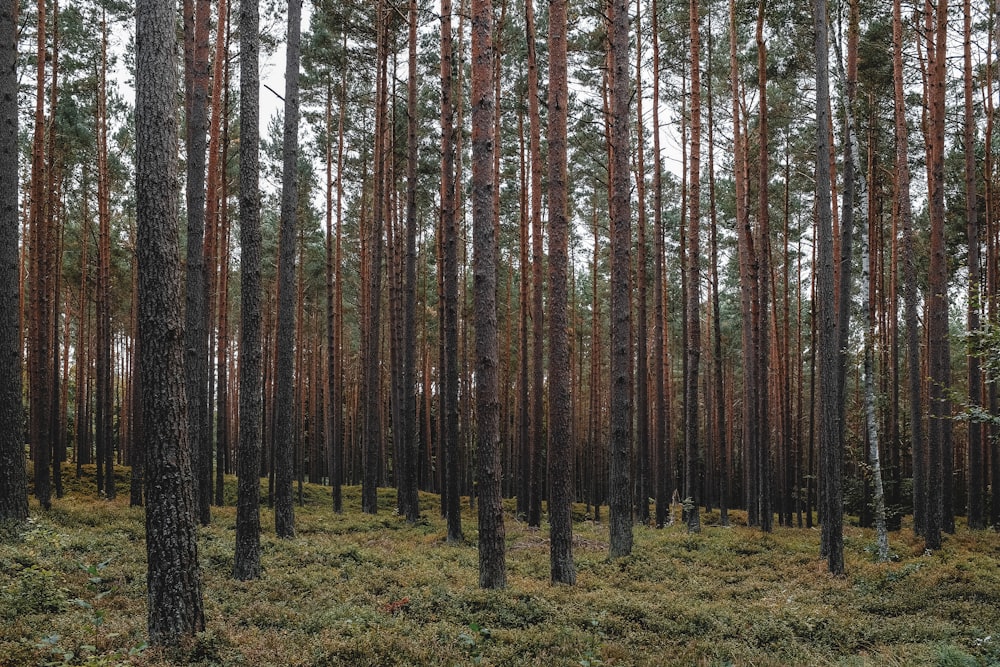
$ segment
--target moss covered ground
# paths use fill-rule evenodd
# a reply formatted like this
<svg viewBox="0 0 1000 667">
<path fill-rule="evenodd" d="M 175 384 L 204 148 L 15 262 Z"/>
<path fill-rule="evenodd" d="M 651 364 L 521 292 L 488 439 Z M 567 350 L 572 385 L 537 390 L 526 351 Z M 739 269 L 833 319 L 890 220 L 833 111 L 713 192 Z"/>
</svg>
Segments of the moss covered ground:
<svg viewBox="0 0 1000 667">
<path fill-rule="evenodd" d="M 719 527 L 717 514 L 707 513 L 703 533 L 689 536 L 679 523 L 662 530 L 636 526 L 633 555 L 612 562 L 607 559 L 608 526 L 588 521 L 581 505 L 576 510 L 574 554 L 579 574 L 576 587 L 550 585 L 546 524 L 537 532 L 507 514 L 508 588 L 502 592 L 478 589 L 475 515 L 466 504 L 464 544 L 447 544 L 437 496 L 421 495 L 423 519 L 413 526 L 395 514 L 395 492 L 381 489 L 377 516 L 361 514 L 359 488 L 345 487 L 345 513 L 332 513 L 327 488 L 305 484 L 304 505 L 296 508 L 296 539 L 280 540 L 274 536 L 272 511 L 262 508 L 263 578 L 252 582 L 232 581 L 235 508 L 212 508 L 213 524 L 198 530 L 207 628 L 183 647 L 169 651 L 146 648 L 144 511 L 129 507 L 125 479 L 115 502 L 96 498 L 91 476 L 78 481 L 67 467 L 67 493 L 46 513 L 33 506 L 29 524 L 0 530 L 0 665 L 68 664 L 201 665 L 797 665 L 1000 665 L 1000 536 L 993 532 L 970 533 L 961 526 L 938 553 L 928 554 L 909 529 L 891 535 L 892 562 L 877 564 L 872 531 L 845 527 L 847 576 L 831 578 L 818 558 L 819 531 L 781 527 L 767 535 L 743 526 Z M 227 494 L 233 503 L 235 480 L 227 479 Z"/>
</svg>

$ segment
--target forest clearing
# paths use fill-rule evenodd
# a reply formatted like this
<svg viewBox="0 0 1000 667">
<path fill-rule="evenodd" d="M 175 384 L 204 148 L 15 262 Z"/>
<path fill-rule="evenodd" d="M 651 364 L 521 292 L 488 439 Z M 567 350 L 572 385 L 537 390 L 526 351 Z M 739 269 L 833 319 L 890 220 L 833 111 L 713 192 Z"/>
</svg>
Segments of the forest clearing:
<svg viewBox="0 0 1000 667">
<path fill-rule="evenodd" d="M 476 523 L 465 502 L 466 540 L 448 545 L 437 496 L 421 493 L 422 518 L 413 526 L 395 512 L 395 491 L 380 488 L 378 515 L 360 513 L 360 487 L 344 487 L 344 514 L 332 513 L 328 488 L 305 483 L 294 540 L 277 539 L 271 528 L 262 531 L 262 576 L 258 581 L 233 581 L 235 479 L 226 478 L 226 508 L 213 508 L 213 524 L 199 529 L 198 547 L 203 577 L 206 629 L 176 649 L 146 648 L 143 509 L 127 507 L 127 492 L 114 502 L 94 497 L 91 468 L 79 482 L 67 473 L 67 495 L 24 527 L 0 538 L 0 661 L 3 665 L 59 664 L 206 665 L 726 665 L 933 665 L 961 667 L 1000 663 L 1000 537 L 993 531 L 971 533 L 962 529 L 931 555 L 908 527 L 891 534 L 891 562 L 876 563 L 873 531 L 845 526 L 846 577 L 831 576 L 817 556 L 818 530 L 779 528 L 769 535 L 746 527 L 737 511 L 731 528 L 718 527 L 718 512 L 704 514 L 702 534 L 689 534 L 679 520 L 667 528 L 636 527 L 633 555 L 612 561 L 607 556 L 608 526 L 588 520 L 583 505 L 574 506 L 574 551 L 579 578 L 575 587 L 549 583 L 547 533 L 512 520 L 513 505 L 507 507 L 507 590 L 482 590 L 477 585 Z M 272 510 L 263 507 L 264 525 L 271 526 Z"/>
</svg>

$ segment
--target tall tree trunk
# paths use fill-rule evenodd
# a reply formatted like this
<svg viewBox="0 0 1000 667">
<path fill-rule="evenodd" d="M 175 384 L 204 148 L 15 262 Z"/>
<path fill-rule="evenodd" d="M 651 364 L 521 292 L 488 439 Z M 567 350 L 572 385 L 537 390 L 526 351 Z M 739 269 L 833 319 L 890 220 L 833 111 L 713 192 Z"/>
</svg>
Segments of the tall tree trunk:
<svg viewBox="0 0 1000 667">
<path fill-rule="evenodd" d="M 569 348 L 568 289 L 568 250 L 569 222 L 567 214 L 567 129 L 568 107 L 567 50 L 568 17 L 566 0 L 556 0 L 550 3 L 548 40 L 549 50 L 548 152 L 549 222 L 549 399 L 550 413 L 549 436 L 549 514 L 551 545 L 550 556 L 551 580 L 555 583 L 575 584 L 576 574 L 572 553 L 573 452 L 574 446 L 572 423 L 572 384 Z"/>
<path fill-rule="evenodd" d="M 540 147 L 541 139 L 537 62 L 533 5 L 533 0 L 525 0 L 528 61 L 529 157 L 531 172 L 532 281 L 532 397 L 530 461 L 528 480 L 529 490 L 527 523 L 529 527 L 539 527 L 541 522 L 542 476 L 545 424 L 544 401 L 544 311 L 543 288 L 544 262 L 541 196 L 543 166 Z"/>
<path fill-rule="evenodd" d="M 494 151 L 501 148 L 493 142 L 496 117 L 493 94 L 494 56 L 492 39 L 493 12 L 491 0 L 472 0 L 472 186 L 474 265 L 475 361 L 475 382 L 479 511 L 479 583 L 481 588 L 502 588 L 506 587 L 505 542 L 501 487 L 500 415 L 498 366 L 499 362 L 496 297 L 497 273 L 497 240 L 494 230 Z"/>
<path fill-rule="evenodd" d="M 184 384 L 183 323 L 180 305 L 181 288 L 176 181 L 177 134 L 174 95 L 176 88 L 174 2 L 140 0 L 136 7 L 136 66 L 137 244 L 140 357 L 140 381 L 142 385 L 142 417 L 148 479 L 146 521 L 148 609 L 148 630 L 151 645 L 175 645 L 205 628 L 197 550 L 196 513 L 193 495 L 191 461 L 187 438 Z"/>
<path fill-rule="evenodd" d="M 185 91 L 186 133 L 186 204 L 187 226 L 185 334 L 185 374 L 188 403 L 188 436 L 195 475 L 195 499 L 201 523 L 206 526 L 210 521 L 211 483 L 211 440 L 208 433 L 208 325 L 207 318 L 208 308 L 205 273 L 206 149 L 208 119 L 209 39 L 211 19 L 208 0 L 184 0 Z"/>
<path fill-rule="evenodd" d="M 275 533 L 282 538 L 294 537 L 294 506 L 292 496 L 293 466 L 295 368 L 294 361 L 296 323 L 295 302 L 295 260 L 298 196 L 298 173 L 299 76 L 301 0 L 290 0 L 288 7 L 288 20 L 285 80 L 281 206 L 278 270 L 277 356 L 274 454 L 275 458 Z"/>
<path fill-rule="evenodd" d="M 636 409 L 635 520 L 637 524 L 644 525 L 649 522 L 650 471 L 649 464 L 649 422 L 647 328 L 647 286 L 648 282 L 646 236 L 646 222 L 642 74 L 641 10 L 643 1 L 636 0 L 636 123 L 637 141 L 636 164 L 637 220 L 637 255 L 636 278 L 637 285 L 636 360 Z"/>
<path fill-rule="evenodd" d="M 769 281 L 771 272 L 769 217 L 769 150 L 767 94 L 767 51 L 763 36 L 766 2 L 762 0 L 758 5 L 757 32 L 756 36 L 758 63 L 759 117 L 758 190 L 758 229 L 756 245 L 755 271 L 759 284 L 756 290 L 757 303 L 753 318 L 755 366 L 757 370 L 755 380 L 757 446 L 755 475 L 758 492 L 757 504 L 760 526 L 763 531 L 771 532 L 773 519 L 770 448 L 769 389 L 769 358 L 770 348 L 768 318 Z"/>
<path fill-rule="evenodd" d="M 966 217 L 968 248 L 968 297 L 967 324 L 970 335 L 980 329 L 981 290 L 980 245 L 978 218 L 976 178 L 975 131 L 971 45 L 971 0 L 963 0 L 964 110 L 963 140 L 965 152 L 965 177 Z M 982 423 L 971 420 L 968 424 L 968 527 L 973 530 L 980 530 L 985 527 L 984 512 L 984 492 Z M 968 356 L 967 361 L 969 406 L 975 409 L 982 405 L 982 391 L 979 355 L 973 351 Z"/>
<path fill-rule="evenodd" d="M 115 498 L 115 487 L 113 475 L 112 408 L 112 365 L 111 296 L 110 273 L 111 251 L 110 230 L 111 222 L 107 143 L 106 66 L 106 41 L 103 37 L 106 21 L 102 12 L 102 62 L 105 66 L 101 68 L 98 98 L 97 120 L 98 242 L 97 253 L 98 265 L 96 307 L 96 400 L 95 405 L 97 450 L 100 454 L 98 458 L 98 468 L 103 470 L 97 479 L 104 482 L 102 491 L 109 500 Z"/>
<path fill-rule="evenodd" d="M 927 315 L 929 399 L 927 512 L 925 542 L 928 549 L 935 550 L 941 548 L 941 532 L 948 529 L 948 516 L 952 512 L 946 497 L 950 467 L 951 412 L 949 395 L 950 381 L 950 354 L 948 320 L 948 280 L 945 235 L 944 151 L 947 30 L 947 0 L 938 0 L 933 23 L 933 44 L 928 33 L 929 91 L 930 114 L 927 140 L 929 156 L 928 172 L 930 224 L 930 265 L 928 278 Z"/>
<path fill-rule="evenodd" d="M 240 89 L 239 116 L 241 125 L 239 151 L 239 195 L 241 303 L 239 354 L 239 399 L 238 476 L 235 557 L 233 575 L 238 580 L 257 579 L 260 575 L 260 491 L 263 401 L 262 360 L 263 356 L 262 337 L 261 230 L 259 212 L 259 9 L 257 3 L 240 3 Z"/>
<path fill-rule="evenodd" d="M 0 309 L 0 435 L 0 521 L 23 521 L 28 515 L 27 479 L 24 454 L 21 341 L 18 255 L 19 251 L 19 226 L 18 193 L 19 189 L 17 33 L 16 2 L 5 2 L 0 9 L 0 120 L 0 208 L 0 284 L 4 285 Z"/>
<path fill-rule="evenodd" d="M 913 475 L 913 511 L 914 531 L 923 535 L 926 529 L 926 481 L 925 446 L 923 436 L 923 416 L 921 390 L 920 334 L 918 327 L 918 304 L 916 259 L 914 255 L 914 237 L 910 193 L 910 177 L 908 157 L 908 136 L 904 90 L 904 74 L 902 56 L 902 39 L 901 0 L 893 0 L 893 60 L 895 139 L 895 196 L 902 234 L 903 292 L 907 355 L 909 405 Z"/>
<path fill-rule="evenodd" d="M 218 308 L 218 353 L 216 374 L 217 382 L 216 449 L 215 505 L 222 506 L 226 455 L 228 448 L 228 422 L 226 416 L 228 401 L 227 353 L 228 349 L 228 303 L 229 223 L 227 216 L 226 181 L 223 169 L 229 152 L 223 137 L 228 138 L 228 96 L 229 10 L 227 0 L 219 0 L 218 19 L 213 66 L 206 191 L 206 221 L 215 232 L 212 236 L 218 251 L 211 253 L 212 266 L 205 282 L 205 298 L 210 310 Z M 210 407 L 205 414 L 210 456 L 212 413 Z M 214 398 L 209 390 L 208 406 Z M 218 302 L 214 303 L 216 287 L 218 291 Z"/>
<path fill-rule="evenodd" d="M 651 24 L 654 74 L 652 112 L 654 163 L 653 185 L 654 195 L 654 222 L 656 265 L 654 283 L 654 344 L 653 349 L 654 367 L 654 443 L 656 462 L 656 493 L 655 526 L 663 528 L 669 522 L 670 502 L 669 427 L 665 384 L 668 380 L 665 367 L 666 332 L 664 324 L 665 318 L 665 263 L 664 230 L 662 218 L 663 197 L 662 174 L 663 169 L 662 162 L 659 113 L 660 95 L 660 62 L 658 0 L 651 0 Z"/>
<path fill-rule="evenodd" d="M 405 501 L 404 508 L 407 520 L 412 523 L 419 519 L 419 502 L 417 490 L 417 464 L 419 457 L 419 449 L 415 386 L 416 322 L 416 257 L 417 211 L 416 201 L 417 179 L 417 30 L 418 17 L 416 0 L 411 0 L 409 11 L 409 47 L 407 101 L 407 175 L 405 250 L 403 316 L 402 367 L 403 431 L 403 460 L 405 465 L 401 471 Z"/>
<path fill-rule="evenodd" d="M 718 225 L 717 216 L 714 153 L 714 125 L 713 84 L 711 78 L 714 71 L 712 63 L 712 51 L 713 39 L 710 13 L 708 19 L 708 39 L 707 50 L 709 81 L 707 89 L 708 137 L 709 204 L 711 220 L 710 235 L 710 244 L 713 344 L 713 385 L 715 414 L 709 417 L 715 420 L 714 430 L 718 455 L 720 525 L 729 526 L 729 459 L 727 450 L 726 419 L 726 401 L 724 393 L 724 377 L 719 286 Z"/>
<path fill-rule="evenodd" d="M 51 505 L 51 431 L 49 427 L 52 410 L 52 396 L 51 385 L 45 371 L 51 349 L 49 334 L 51 328 L 49 314 L 51 302 L 48 297 L 45 260 L 48 252 L 48 234 L 45 211 L 46 194 L 45 181 L 45 118 L 44 114 L 46 46 L 46 5 L 44 0 L 39 0 L 37 16 L 37 69 L 34 131 L 33 136 L 31 174 L 31 201 L 29 215 L 30 283 L 31 313 L 29 319 L 29 341 L 28 350 L 30 417 L 29 437 L 34 459 L 34 493 L 42 508 L 48 510 Z"/>
<path fill-rule="evenodd" d="M 630 144 L 629 133 L 629 21 L 627 0 L 612 0 L 610 10 L 611 87 L 613 95 L 611 121 L 611 265 L 611 457 L 609 510 L 610 514 L 610 557 L 615 558 L 630 555 L 632 548 L 631 483 L 630 466 L 632 437 L 632 417 L 631 264 L 630 260 L 631 230 L 629 171 Z"/>
<path fill-rule="evenodd" d="M 519 274 L 519 331 L 518 414 L 518 478 L 516 487 L 517 501 L 517 515 L 519 519 L 527 519 L 530 488 L 529 477 L 531 465 L 531 447 L 530 443 L 531 413 L 530 393 L 528 320 L 530 316 L 529 243 L 529 227 L 527 159 L 525 147 L 524 114 L 523 109 L 519 114 L 521 209 L 520 213 Z M 527 0 L 526 7 L 531 3 Z"/>
<path fill-rule="evenodd" d="M 442 407 L 444 421 L 443 438 L 445 470 L 444 479 L 445 513 L 448 525 L 448 542 L 460 542 L 462 538 L 459 488 L 458 373 L 458 233 L 456 203 L 456 131 L 454 118 L 455 108 L 453 101 L 453 71 L 455 67 L 452 39 L 452 0 L 442 0 L 441 16 L 442 146 L 441 225 L 443 263 L 442 261 L 444 302 L 442 364 L 444 377 Z"/>
<path fill-rule="evenodd" d="M 814 43 L 816 59 L 817 113 L 816 195 L 817 207 L 817 287 L 816 291 L 820 403 L 819 427 L 821 496 L 823 531 L 820 555 L 827 558 L 829 572 L 839 576 L 844 570 L 842 524 L 842 473 L 843 449 L 839 419 L 840 411 L 837 404 L 839 396 L 837 380 L 839 376 L 840 354 L 834 299 L 833 244 L 829 130 L 829 84 L 828 17 L 826 0 L 814 0 Z"/>
<path fill-rule="evenodd" d="M 699 467 L 699 409 L 698 388 L 701 346 L 700 303 L 700 243 L 701 99 L 700 66 L 700 21 L 697 0 L 691 0 L 689 4 L 689 23 L 691 86 L 691 129 L 690 174 L 688 200 L 688 244 L 685 270 L 687 274 L 687 293 L 685 297 L 685 307 L 687 311 L 687 321 L 685 389 L 685 505 L 688 532 L 700 532 L 701 526 L 699 506 L 700 496 L 698 485 Z"/>
</svg>

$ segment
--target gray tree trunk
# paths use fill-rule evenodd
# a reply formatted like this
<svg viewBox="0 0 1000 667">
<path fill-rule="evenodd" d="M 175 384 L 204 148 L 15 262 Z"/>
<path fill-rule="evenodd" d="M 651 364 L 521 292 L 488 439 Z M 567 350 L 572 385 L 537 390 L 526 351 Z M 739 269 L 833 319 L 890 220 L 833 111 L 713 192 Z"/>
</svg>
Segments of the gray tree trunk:
<svg viewBox="0 0 1000 667">
<path fill-rule="evenodd" d="M 142 417 L 146 456 L 146 530 L 149 639 L 152 645 L 173 645 L 204 628 L 190 453 L 188 449 L 183 357 L 183 319 L 180 306 L 181 289 L 176 178 L 178 145 L 174 91 L 177 83 L 175 56 L 175 3 L 171 0 L 139 0 L 136 7 L 136 100 L 138 323 L 141 342 L 139 371 L 142 388 Z"/>
<path fill-rule="evenodd" d="M 0 227 L 0 284 L 4 285 L 0 302 L 0 411 L 0 520 L 22 521 L 28 514 L 27 482 L 23 437 L 22 373 L 19 297 L 19 213 L 18 204 L 19 176 L 17 76 L 17 31 L 14 2 L 5 2 L 0 8 L 0 120 Z"/>
</svg>

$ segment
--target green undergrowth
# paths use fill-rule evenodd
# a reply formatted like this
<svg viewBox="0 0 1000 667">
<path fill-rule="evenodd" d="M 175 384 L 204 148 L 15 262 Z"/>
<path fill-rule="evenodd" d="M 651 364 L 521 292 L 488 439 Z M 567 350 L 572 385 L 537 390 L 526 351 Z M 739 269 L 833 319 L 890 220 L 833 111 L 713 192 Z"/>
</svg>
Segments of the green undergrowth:
<svg viewBox="0 0 1000 667">
<path fill-rule="evenodd" d="M 306 484 L 303 506 L 296 506 L 296 538 L 282 541 L 274 536 L 272 510 L 262 508 L 262 579 L 250 582 L 232 581 L 235 509 L 212 508 L 213 524 L 198 531 L 207 627 L 182 648 L 169 651 L 146 648 L 144 512 L 128 506 L 127 485 L 120 479 L 119 498 L 112 502 L 94 497 L 91 470 L 78 482 L 67 468 L 66 493 L 47 513 L 34 506 L 27 525 L 0 527 L 0 665 L 513 665 L 1000 665 L 1000 537 L 992 532 L 949 535 L 942 550 L 928 555 L 908 528 L 890 537 L 893 562 L 876 564 L 871 531 L 845 527 L 847 577 L 831 578 L 817 556 L 819 531 L 778 527 L 769 536 L 743 526 L 719 527 L 717 513 L 707 513 L 703 533 L 689 536 L 679 522 L 663 530 L 636 526 L 633 555 L 608 561 L 608 527 L 585 519 L 583 506 L 575 509 L 574 535 L 578 582 L 574 587 L 550 584 L 547 531 L 530 530 L 507 510 L 508 588 L 502 592 L 478 589 L 475 513 L 465 506 L 463 543 L 447 544 L 437 496 L 421 494 L 422 519 L 412 526 L 394 513 L 395 492 L 380 489 L 378 515 L 362 515 L 358 487 L 344 488 L 344 514 L 332 513 L 327 489 Z M 227 496 L 233 497 L 234 480 L 227 479 Z"/>
</svg>

